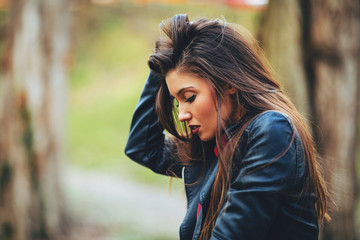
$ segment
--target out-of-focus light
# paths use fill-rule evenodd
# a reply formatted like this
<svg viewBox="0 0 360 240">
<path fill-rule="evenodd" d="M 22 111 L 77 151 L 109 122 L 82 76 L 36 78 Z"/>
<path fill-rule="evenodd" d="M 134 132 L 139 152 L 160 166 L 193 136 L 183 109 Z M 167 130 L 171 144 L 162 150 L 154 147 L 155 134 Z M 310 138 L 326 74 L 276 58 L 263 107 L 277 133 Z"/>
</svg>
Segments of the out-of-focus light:
<svg viewBox="0 0 360 240">
<path fill-rule="evenodd" d="M 264 10 L 268 4 L 268 0 L 225 0 L 225 3 L 228 5 L 235 7 L 251 9 L 256 10 Z"/>
<path fill-rule="evenodd" d="M 256 6 L 263 6 L 268 4 L 268 0 L 244 0 L 245 3 L 249 5 Z"/>
<path fill-rule="evenodd" d="M 110 5 L 118 3 L 118 0 L 92 0 L 93 5 L 94 4 L 101 5 Z"/>
</svg>

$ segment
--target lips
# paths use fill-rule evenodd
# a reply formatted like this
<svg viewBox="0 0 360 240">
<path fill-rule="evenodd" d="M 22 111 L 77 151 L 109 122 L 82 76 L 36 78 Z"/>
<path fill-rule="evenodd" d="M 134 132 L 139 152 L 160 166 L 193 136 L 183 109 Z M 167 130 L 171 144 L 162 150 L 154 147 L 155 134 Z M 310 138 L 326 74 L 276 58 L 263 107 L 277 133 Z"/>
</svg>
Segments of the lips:
<svg viewBox="0 0 360 240">
<path fill-rule="evenodd" d="M 192 125 L 188 126 L 190 127 L 192 134 L 196 135 L 197 134 L 198 134 L 200 127 L 199 125 Z"/>
</svg>

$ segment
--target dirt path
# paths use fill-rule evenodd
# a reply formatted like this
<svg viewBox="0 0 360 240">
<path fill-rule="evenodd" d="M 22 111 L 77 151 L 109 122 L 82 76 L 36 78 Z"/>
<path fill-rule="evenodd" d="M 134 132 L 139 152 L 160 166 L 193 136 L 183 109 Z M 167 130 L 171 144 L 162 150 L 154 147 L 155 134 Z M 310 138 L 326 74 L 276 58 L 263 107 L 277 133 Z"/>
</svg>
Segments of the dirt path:
<svg viewBox="0 0 360 240">
<path fill-rule="evenodd" d="M 78 239 L 83 239 L 84 235 L 89 239 L 122 239 L 126 240 L 147 239 L 178 239 L 178 230 L 183 217 L 185 213 L 185 199 L 182 194 L 172 192 L 171 194 L 165 189 L 159 189 L 152 186 L 146 186 L 113 176 L 104 175 L 104 173 L 86 172 L 82 170 L 71 168 L 67 168 L 64 172 L 64 186 L 68 208 L 72 215 L 76 217 L 77 229 L 81 229 L 71 238 Z"/>
</svg>

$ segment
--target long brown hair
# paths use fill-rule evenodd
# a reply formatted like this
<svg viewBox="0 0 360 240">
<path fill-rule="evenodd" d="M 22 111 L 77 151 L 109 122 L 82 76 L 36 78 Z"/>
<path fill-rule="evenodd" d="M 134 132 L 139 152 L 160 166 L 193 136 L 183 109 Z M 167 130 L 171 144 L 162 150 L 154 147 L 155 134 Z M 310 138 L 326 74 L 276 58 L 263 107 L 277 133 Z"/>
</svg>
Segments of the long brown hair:
<svg viewBox="0 0 360 240">
<path fill-rule="evenodd" d="M 174 17 L 162 23 L 161 27 L 166 36 L 156 41 L 155 53 L 151 55 L 148 64 L 151 69 L 163 78 L 157 97 L 157 111 L 161 123 L 168 132 L 186 143 L 184 151 L 191 150 L 188 163 L 205 155 L 198 153 L 205 150 L 199 138 L 189 136 L 186 124 L 182 124 L 178 121 L 176 109 L 164 79 L 169 70 L 175 69 L 179 71 L 191 73 L 206 80 L 214 87 L 217 99 L 218 117 L 216 140 L 217 148 L 222 150 L 219 155 L 219 162 L 216 177 L 214 181 L 209 204 L 200 238 L 205 239 L 210 238 L 215 222 L 226 200 L 226 193 L 229 187 L 232 170 L 232 161 L 235 150 L 244 130 L 254 117 L 266 111 L 275 110 L 288 115 L 299 134 L 305 151 L 305 159 L 308 173 L 303 193 L 315 193 L 316 199 L 315 207 L 319 221 L 328 216 L 326 212 L 327 204 L 327 192 L 321 172 L 318 160 L 311 137 L 303 119 L 289 99 L 285 96 L 278 83 L 274 80 L 264 59 L 260 48 L 257 43 L 247 31 L 222 20 L 210 20 L 202 18 L 190 23 L 187 15 L 175 15 Z M 234 99 L 234 111 L 248 113 L 242 126 L 229 141 L 225 148 L 220 143 L 221 135 L 226 126 L 222 124 L 220 112 L 221 104 L 225 91 L 229 86 L 237 89 Z"/>
</svg>

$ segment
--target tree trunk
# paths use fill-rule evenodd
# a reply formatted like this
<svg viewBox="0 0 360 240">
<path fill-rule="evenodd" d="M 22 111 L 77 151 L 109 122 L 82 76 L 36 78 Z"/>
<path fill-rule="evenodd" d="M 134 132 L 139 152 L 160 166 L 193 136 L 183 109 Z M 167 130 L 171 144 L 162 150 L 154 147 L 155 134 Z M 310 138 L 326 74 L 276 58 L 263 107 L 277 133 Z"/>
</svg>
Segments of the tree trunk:
<svg viewBox="0 0 360 240">
<path fill-rule="evenodd" d="M 66 89 L 66 63 L 68 51 L 69 21 L 68 0 L 11 0 L 6 38 L 5 50 L 2 57 L 0 81 L 0 223 L 0 239 L 12 239 L 16 240 L 31 239 L 48 239 L 60 233 L 61 227 L 64 222 L 62 190 L 59 177 L 63 155 L 63 142 Z"/>
<path fill-rule="evenodd" d="M 259 33 L 259 37 L 264 46 L 264 51 L 275 71 L 275 74 L 287 94 L 296 105 L 301 113 L 307 116 L 311 113 L 309 100 L 308 87 L 304 65 L 304 60 L 302 42 L 303 42 L 302 29 L 300 24 L 302 16 L 298 0 L 271 0 L 269 4 L 261 29 Z"/>
<path fill-rule="evenodd" d="M 309 111 L 312 115 L 313 129 L 319 152 L 324 160 L 325 178 L 336 206 L 330 213 L 333 221 L 323 224 L 322 239 L 355 239 L 355 219 L 357 179 L 355 166 L 356 160 L 356 152 L 359 117 L 359 110 L 360 46 L 360 2 L 356 0 L 312 0 L 271 0 L 269 6 L 268 11 L 264 19 L 263 30 L 261 37 L 270 61 L 276 66 L 283 64 L 283 67 L 276 67 L 280 76 L 296 89 L 300 88 L 298 96 L 304 100 L 299 101 L 296 94 L 295 103 L 309 102 Z M 293 76 L 304 76 L 308 93 L 303 95 L 304 83 Z M 278 48 L 273 48 L 275 42 Z M 293 55 L 288 53 L 293 51 Z M 299 66 L 290 66 L 295 64 Z"/>
<path fill-rule="evenodd" d="M 360 39 L 360 0 L 344 0 L 340 1 L 328 0 L 326 1 L 311 1 L 311 7 L 309 44 L 312 54 L 312 76 L 315 81 L 313 86 L 314 106 L 316 123 L 322 128 L 316 132 L 320 143 L 319 150 L 325 161 L 325 165 L 331 167 L 331 171 L 327 171 L 325 177 L 337 207 L 332 215 L 333 221 L 324 225 L 324 239 L 355 239 L 355 223 L 354 225 L 356 202 L 356 155 L 357 137 L 359 93 Z"/>
</svg>

